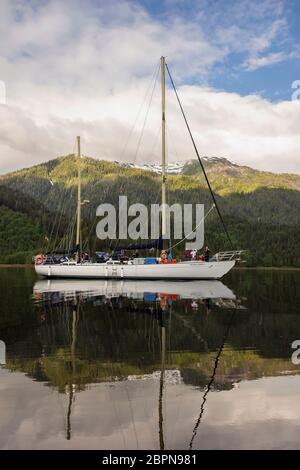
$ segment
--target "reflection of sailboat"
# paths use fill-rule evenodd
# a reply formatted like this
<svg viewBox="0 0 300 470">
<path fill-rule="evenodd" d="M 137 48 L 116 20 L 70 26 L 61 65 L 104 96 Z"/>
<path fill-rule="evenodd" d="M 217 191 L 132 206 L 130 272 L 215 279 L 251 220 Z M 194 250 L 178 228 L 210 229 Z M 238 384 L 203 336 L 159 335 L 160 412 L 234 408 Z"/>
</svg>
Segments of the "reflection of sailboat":
<svg viewBox="0 0 300 470">
<path fill-rule="evenodd" d="M 193 338 L 203 342 L 191 324 L 186 324 L 186 315 L 178 315 L 177 307 L 182 308 L 182 304 L 175 305 L 173 301 L 177 299 L 183 299 L 183 304 L 186 305 L 185 299 L 203 299 L 203 303 L 224 300 L 235 302 L 235 296 L 232 291 L 219 281 L 193 281 L 182 283 L 167 281 L 149 282 L 145 281 L 89 280 L 38 280 L 34 287 L 34 296 L 39 301 L 37 307 L 49 312 L 53 309 L 59 312 L 66 311 L 70 320 L 66 322 L 68 332 L 66 336 L 66 366 L 69 372 L 64 387 L 68 403 L 65 413 L 66 431 L 66 439 L 70 441 L 72 433 L 72 425 L 71 421 L 76 393 L 80 388 L 81 379 L 79 376 L 81 367 L 76 367 L 77 356 L 76 348 L 81 355 L 81 334 L 77 335 L 77 331 L 80 326 L 80 333 L 89 308 L 88 303 L 96 305 L 104 304 L 107 297 L 108 307 L 113 306 L 123 298 L 127 298 L 130 302 L 124 302 L 125 307 L 142 305 L 145 315 L 151 315 L 154 324 L 159 327 L 148 331 L 158 331 L 157 346 L 160 345 L 160 367 L 155 366 L 153 375 L 145 374 L 136 374 L 136 380 L 142 377 L 151 377 L 157 380 L 158 445 L 162 451 L 167 447 L 165 432 L 166 434 L 165 408 L 166 386 L 175 384 L 174 377 L 182 379 L 180 367 L 174 365 L 167 352 L 167 346 L 169 335 L 169 327 L 176 322 L 183 322 L 184 326 L 193 334 Z M 119 374 L 123 379 L 134 380 L 134 374 Z M 119 376 L 114 373 L 107 373 L 104 378 Z M 79 308 L 83 323 L 79 324 Z M 93 374 L 91 379 L 95 381 L 97 374 Z M 97 304 L 95 299 L 102 298 Z M 90 331 L 87 341 L 91 340 Z M 137 298 L 143 302 L 134 302 Z M 97 343 L 99 343 L 99 337 L 97 332 Z M 147 302 L 155 302 L 147 306 Z M 103 313 L 107 307 L 103 305 Z"/>
<path fill-rule="evenodd" d="M 116 280 L 68 280 L 50 279 L 48 280 L 38 280 L 34 286 L 34 297 L 38 300 L 46 299 L 48 294 L 50 300 L 52 294 L 60 294 L 61 300 L 69 300 L 75 298 L 78 294 L 83 298 L 91 298 L 100 296 L 104 296 L 108 298 L 124 296 L 124 297 L 143 300 L 146 294 L 155 294 L 152 298 L 156 300 L 157 296 L 161 295 L 172 296 L 172 299 L 222 299 L 235 300 L 235 295 L 229 288 L 219 281 L 189 281 L 184 283 L 171 281 L 138 281 L 126 280 L 122 281 Z"/>
</svg>

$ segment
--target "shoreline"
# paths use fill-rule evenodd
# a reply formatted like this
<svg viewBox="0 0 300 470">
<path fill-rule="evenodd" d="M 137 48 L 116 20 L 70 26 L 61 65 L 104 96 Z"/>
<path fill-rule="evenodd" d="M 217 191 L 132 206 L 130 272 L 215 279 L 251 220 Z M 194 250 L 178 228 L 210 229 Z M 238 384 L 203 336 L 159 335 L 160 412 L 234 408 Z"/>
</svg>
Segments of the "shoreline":
<svg viewBox="0 0 300 470">
<path fill-rule="evenodd" d="M 0 264 L 0 268 L 32 268 L 35 266 L 32 264 Z"/>
<path fill-rule="evenodd" d="M 298 267 L 275 267 L 277 266 L 271 267 L 258 266 L 256 267 L 247 267 L 237 266 L 232 269 L 237 270 L 273 270 L 292 271 L 300 271 L 300 268 Z"/>
</svg>

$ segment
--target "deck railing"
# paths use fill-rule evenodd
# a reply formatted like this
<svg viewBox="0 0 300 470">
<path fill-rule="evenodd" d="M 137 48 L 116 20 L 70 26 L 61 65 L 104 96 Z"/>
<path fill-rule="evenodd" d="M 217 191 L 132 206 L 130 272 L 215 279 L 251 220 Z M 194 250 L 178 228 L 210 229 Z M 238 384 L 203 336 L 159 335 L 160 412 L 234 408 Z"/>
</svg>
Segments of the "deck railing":
<svg viewBox="0 0 300 470">
<path fill-rule="evenodd" d="M 245 254 L 247 250 L 237 250 L 233 251 L 225 251 L 216 253 L 211 259 L 210 257 L 210 261 L 231 261 L 233 260 L 240 261 L 244 252 Z"/>
</svg>

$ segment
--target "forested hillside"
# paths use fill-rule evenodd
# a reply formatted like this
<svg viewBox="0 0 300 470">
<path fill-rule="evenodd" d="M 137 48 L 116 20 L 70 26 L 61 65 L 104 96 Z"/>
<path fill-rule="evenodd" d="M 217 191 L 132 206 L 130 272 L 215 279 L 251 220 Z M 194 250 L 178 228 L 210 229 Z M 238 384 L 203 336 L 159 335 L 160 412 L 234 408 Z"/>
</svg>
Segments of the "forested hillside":
<svg viewBox="0 0 300 470">
<path fill-rule="evenodd" d="M 235 248 L 248 249 L 247 263 L 251 265 L 284 266 L 300 266 L 300 239 L 299 235 L 300 215 L 300 175 L 277 175 L 235 165 L 225 159 L 205 159 L 205 165 L 219 204 L 227 224 Z M 74 156 L 68 155 L 33 167 L 9 174 L 0 176 L 0 262 L 21 262 L 28 261 L 34 252 L 73 243 L 76 202 L 76 187 L 77 177 Z M 148 205 L 160 201 L 161 176 L 155 173 L 139 169 L 124 167 L 117 163 L 96 160 L 84 157 L 82 161 L 82 198 L 91 201 L 82 208 L 83 224 L 83 237 L 86 249 L 93 251 L 97 249 L 107 249 L 110 244 L 98 241 L 95 234 L 96 218 L 96 207 L 103 202 L 108 202 L 117 206 L 119 195 L 128 195 L 129 204 L 139 202 Z M 168 203 L 204 203 L 206 212 L 211 206 L 212 201 L 197 161 L 186 162 L 181 174 L 168 176 Z M 205 240 L 213 251 L 230 248 L 215 212 L 212 212 L 206 220 Z"/>
<path fill-rule="evenodd" d="M 206 171 L 215 189 L 219 194 L 224 195 L 235 193 L 248 193 L 256 190 L 260 188 L 273 188 L 294 189 L 300 191 L 300 175 L 290 174 L 277 174 L 269 172 L 261 171 L 245 166 L 241 166 L 231 162 L 225 158 L 203 158 Z M 201 174 L 201 169 L 198 160 L 191 160 L 186 162 L 182 170 L 182 174 L 195 176 Z"/>
<path fill-rule="evenodd" d="M 46 232 L 51 222 L 51 213 L 45 209 L 43 205 L 21 192 L 0 184 L 0 262 L 15 263 L 23 263 L 28 262 L 31 258 L 32 254 L 41 243 L 42 234 Z"/>
</svg>

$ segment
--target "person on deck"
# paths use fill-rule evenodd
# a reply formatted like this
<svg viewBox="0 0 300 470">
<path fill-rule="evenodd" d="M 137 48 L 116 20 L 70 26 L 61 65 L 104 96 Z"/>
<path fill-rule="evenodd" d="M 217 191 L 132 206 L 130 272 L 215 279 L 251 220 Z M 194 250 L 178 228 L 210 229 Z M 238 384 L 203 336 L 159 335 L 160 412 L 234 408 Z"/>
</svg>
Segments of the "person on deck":
<svg viewBox="0 0 300 470">
<path fill-rule="evenodd" d="M 210 250 L 208 246 L 205 247 L 204 258 L 206 262 L 208 262 L 210 257 Z"/>
</svg>

